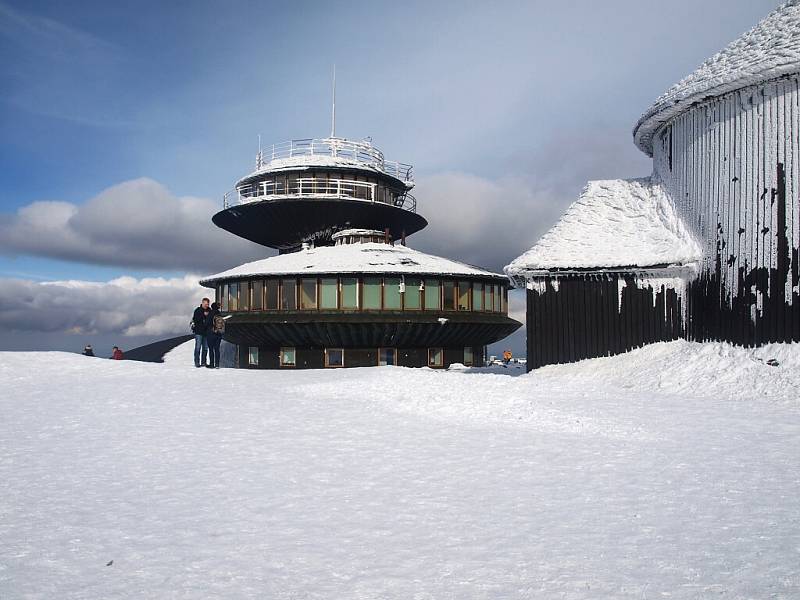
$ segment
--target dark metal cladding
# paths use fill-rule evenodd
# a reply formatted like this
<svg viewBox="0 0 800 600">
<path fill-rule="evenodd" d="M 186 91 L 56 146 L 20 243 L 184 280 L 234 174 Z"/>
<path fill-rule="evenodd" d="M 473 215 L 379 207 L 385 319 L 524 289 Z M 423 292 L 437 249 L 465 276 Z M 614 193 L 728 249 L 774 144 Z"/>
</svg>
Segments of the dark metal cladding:
<svg viewBox="0 0 800 600">
<path fill-rule="evenodd" d="M 278 249 L 288 249 L 296 247 L 300 241 L 314 241 L 320 244 L 330 243 L 330 236 L 338 231 L 351 228 L 381 230 L 388 228 L 393 239 L 399 240 L 419 231 L 428 225 L 426 219 L 417 213 L 385 203 L 342 199 L 290 198 L 252 202 L 230 207 L 215 214 L 212 219 L 217 226 L 236 235 L 265 246 Z"/>
<path fill-rule="evenodd" d="M 502 339 L 520 327 L 520 323 L 504 315 L 456 313 L 421 313 L 409 316 L 408 312 L 356 313 L 298 313 L 289 314 L 251 313 L 236 313 L 226 323 L 225 340 L 238 345 L 275 347 L 282 346 L 315 347 L 369 348 L 388 347 L 397 348 L 457 346 L 482 346 Z"/>
</svg>

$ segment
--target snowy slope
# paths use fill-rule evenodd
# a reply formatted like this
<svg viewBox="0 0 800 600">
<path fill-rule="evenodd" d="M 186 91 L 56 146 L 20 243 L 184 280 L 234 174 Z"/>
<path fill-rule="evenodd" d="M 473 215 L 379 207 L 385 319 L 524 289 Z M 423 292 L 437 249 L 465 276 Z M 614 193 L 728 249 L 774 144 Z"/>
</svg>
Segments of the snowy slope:
<svg viewBox="0 0 800 600">
<path fill-rule="evenodd" d="M 687 265 L 701 259 L 702 252 L 676 212 L 664 188 L 649 178 L 628 180 L 610 180 L 590 181 L 584 189 L 579 199 L 570 206 L 561 218 L 533 247 L 506 266 L 505 271 L 511 276 L 537 270 L 668 265 Z"/>
<path fill-rule="evenodd" d="M 2 353 L 0 367 L 5 390 L 0 405 L 0 598 L 616 598 L 797 597 L 800 593 L 800 400 L 800 348 L 783 345 L 755 351 L 677 342 L 652 346 L 623 356 L 550 367 L 517 377 L 471 369 L 446 372 L 394 367 L 327 371 L 212 371 L 190 367 L 191 345 L 178 347 L 162 365 L 92 359 L 61 353 Z M 782 364 L 774 368 L 761 361 L 774 357 Z"/>
<path fill-rule="evenodd" d="M 501 275 L 455 261 L 421 252 L 408 247 L 399 245 L 393 246 L 381 243 L 361 243 L 345 245 L 318 247 L 275 256 L 245 264 L 205 278 L 201 281 L 201 285 L 210 285 L 219 280 L 238 277 L 313 273 L 311 274 L 367 273 L 468 275 L 502 277 Z"/>
<path fill-rule="evenodd" d="M 736 89 L 759 83 L 785 75 L 800 72 L 800 1 L 793 0 L 780 6 L 752 28 L 702 64 L 697 70 L 674 85 L 658 98 L 639 120 L 634 129 L 634 140 L 637 146 L 648 155 L 652 157 L 652 137 L 659 127 L 692 104 L 710 97 L 715 97 Z"/>
</svg>

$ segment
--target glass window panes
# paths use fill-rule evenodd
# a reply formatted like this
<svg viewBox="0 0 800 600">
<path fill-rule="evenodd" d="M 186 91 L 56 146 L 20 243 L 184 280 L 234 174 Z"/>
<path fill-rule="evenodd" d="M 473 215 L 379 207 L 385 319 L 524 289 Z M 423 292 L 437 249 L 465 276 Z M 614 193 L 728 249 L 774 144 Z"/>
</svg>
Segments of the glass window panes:
<svg viewBox="0 0 800 600">
<path fill-rule="evenodd" d="M 229 299 L 228 303 L 230 311 L 234 311 L 238 310 L 238 283 L 231 283 L 228 285 L 229 295 Z"/>
<path fill-rule="evenodd" d="M 380 310 L 381 306 L 381 278 L 364 278 L 363 289 L 363 308 L 366 310 Z"/>
<path fill-rule="evenodd" d="M 264 308 L 268 310 L 275 310 L 279 308 L 278 304 L 279 296 L 279 281 L 276 279 L 268 279 L 264 285 L 265 289 L 264 296 L 265 301 Z"/>
<path fill-rule="evenodd" d="M 297 287 L 295 279 L 283 279 L 281 283 L 281 310 L 297 310 Z"/>
<path fill-rule="evenodd" d="M 442 348 L 430 348 L 428 351 L 428 366 L 433 367 L 439 367 L 443 366 L 443 352 Z"/>
<path fill-rule="evenodd" d="M 301 309 L 304 310 L 317 309 L 317 282 L 316 278 L 303 278 L 300 287 L 301 293 Z"/>
<path fill-rule="evenodd" d="M 400 278 L 387 278 L 384 279 L 384 299 L 383 306 L 384 310 L 401 310 L 401 295 L 399 290 L 401 281 Z"/>
<path fill-rule="evenodd" d="M 488 283 L 484 285 L 484 311 L 493 311 L 493 285 Z"/>
<path fill-rule="evenodd" d="M 425 279 L 424 291 L 425 309 L 428 310 L 440 310 L 440 285 L 439 280 Z"/>
<path fill-rule="evenodd" d="M 320 281 L 320 308 L 323 309 L 334 310 L 338 308 L 338 279 L 334 278 L 322 278 Z"/>
<path fill-rule="evenodd" d="M 257 280 L 252 282 L 251 283 L 251 310 L 262 310 L 263 290 L 263 280 Z"/>
<path fill-rule="evenodd" d="M 249 365 L 259 365 L 259 351 L 258 347 L 249 347 L 248 360 Z"/>
<path fill-rule="evenodd" d="M 473 291 L 472 295 L 473 303 L 473 310 L 478 311 L 483 311 L 483 284 L 476 282 L 473 285 Z"/>
<path fill-rule="evenodd" d="M 358 280 L 355 278 L 341 278 L 341 309 L 350 309 L 350 310 L 358 308 Z"/>
<path fill-rule="evenodd" d="M 343 349 L 339 348 L 327 348 L 325 351 L 325 367 L 340 367 L 344 366 L 344 361 L 343 359 L 344 353 Z"/>
<path fill-rule="evenodd" d="M 220 303 L 220 310 L 224 312 L 228 311 L 228 287 L 226 283 L 225 285 L 221 286 Z"/>
<path fill-rule="evenodd" d="M 249 295 L 250 291 L 250 287 L 249 282 L 240 282 L 239 287 L 239 310 L 245 311 L 250 309 L 250 299 Z"/>
<path fill-rule="evenodd" d="M 455 310 L 455 285 L 453 281 L 444 281 L 442 284 L 442 306 L 443 310 Z"/>
<path fill-rule="evenodd" d="M 500 312 L 501 310 L 502 297 L 501 292 L 501 285 L 494 285 L 494 312 Z"/>
<path fill-rule="evenodd" d="M 421 285 L 421 280 L 412 278 L 405 278 L 404 307 L 407 310 L 420 310 L 421 293 L 420 289 Z"/>
<path fill-rule="evenodd" d="M 464 347 L 464 365 L 468 366 L 472 366 L 474 364 L 473 347 Z"/>
<path fill-rule="evenodd" d="M 470 292 L 471 286 L 469 282 L 462 281 L 458 283 L 458 311 L 466 311 L 470 310 Z"/>
<path fill-rule="evenodd" d="M 380 348 L 379 353 L 378 362 L 379 366 L 389 366 L 397 364 L 396 359 L 396 349 L 392 348 Z"/>
<path fill-rule="evenodd" d="M 295 348 L 291 347 L 284 347 L 280 349 L 280 366 L 295 366 Z"/>
</svg>

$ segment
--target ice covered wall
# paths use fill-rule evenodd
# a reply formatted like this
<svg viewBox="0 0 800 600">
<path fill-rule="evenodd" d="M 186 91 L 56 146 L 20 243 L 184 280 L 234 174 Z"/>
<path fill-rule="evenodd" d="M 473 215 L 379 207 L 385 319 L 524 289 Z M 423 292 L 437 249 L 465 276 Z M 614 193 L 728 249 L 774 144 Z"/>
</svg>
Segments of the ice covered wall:
<svg viewBox="0 0 800 600">
<path fill-rule="evenodd" d="M 798 250 L 800 239 L 800 77 L 793 75 L 739 89 L 698 104 L 679 114 L 657 131 L 653 141 L 654 172 L 666 188 L 683 220 L 702 244 L 704 256 L 699 278 L 692 284 L 690 292 L 691 337 L 698 339 L 723 339 L 745 344 L 754 344 L 800 338 L 800 300 L 798 296 Z"/>
</svg>

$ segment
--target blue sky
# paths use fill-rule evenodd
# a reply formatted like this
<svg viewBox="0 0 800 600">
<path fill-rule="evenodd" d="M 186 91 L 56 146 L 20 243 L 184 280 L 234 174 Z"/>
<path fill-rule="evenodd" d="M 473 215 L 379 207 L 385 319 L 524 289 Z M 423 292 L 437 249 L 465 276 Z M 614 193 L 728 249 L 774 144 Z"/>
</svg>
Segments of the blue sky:
<svg viewBox="0 0 800 600">
<path fill-rule="evenodd" d="M 498 269 L 532 244 L 577 195 L 586 180 L 648 175 L 650 162 L 631 144 L 631 128 L 638 117 L 659 94 L 768 13 L 776 2 L 716 0 L 485 3 L 271 2 L 0 2 L 0 237 L 0 279 L 105 281 L 122 275 L 175 277 L 204 271 L 204 261 L 191 256 L 193 235 L 210 242 L 195 252 L 209 255 L 207 272 L 257 250 L 210 231 L 210 218 L 225 190 L 252 168 L 258 133 L 268 143 L 329 133 L 330 71 L 337 64 L 337 134 L 357 139 L 370 135 L 389 158 L 414 163 L 420 209 L 432 225 L 409 241 L 418 248 Z M 145 217 L 157 203 L 165 211 L 152 219 L 170 220 L 167 211 L 185 198 L 196 198 L 191 221 L 169 221 L 171 230 L 191 229 L 183 246 L 164 247 L 165 263 L 138 254 L 143 242 L 157 248 L 165 236 L 154 223 L 149 239 Z M 80 225 L 62 242 L 64 221 L 48 222 L 48 205 L 38 205 L 35 228 L 21 231 L 19 212 L 41 201 L 58 202 L 60 210 L 81 212 Z M 118 223 L 110 230 L 117 240 L 102 240 L 103 219 L 113 219 L 119 185 L 130 181 L 119 221 L 137 221 L 135 235 Z M 473 223 L 456 224 L 450 217 L 462 194 L 471 194 Z M 105 203 L 91 200 L 110 188 Z M 135 199 L 143 188 L 151 204 Z"/>
</svg>

